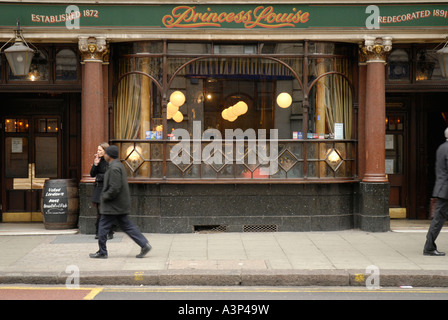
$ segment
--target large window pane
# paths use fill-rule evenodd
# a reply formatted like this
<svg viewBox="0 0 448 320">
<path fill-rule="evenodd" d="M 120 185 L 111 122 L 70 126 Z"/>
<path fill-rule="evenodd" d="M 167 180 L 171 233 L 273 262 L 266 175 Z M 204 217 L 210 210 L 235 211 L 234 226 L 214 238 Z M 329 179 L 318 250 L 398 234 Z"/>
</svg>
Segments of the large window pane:
<svg viewBox="0 0 448 320">
<path fill-rule="evenodd" d="M 122 140 L 121 145 L 129 144 L 122 159 L 127 166 L 129 175 L 135 178 L 228 179 L 279 179 L 334 178 L 351 176 L 356 173 L 352 169 L 355 158 L 347 150 L 356 150 L 355 142 L 341 141 L 354 138 L 352 88 L 353 61 L 350 57 L 354 47 L 327 43 L 310 43 L 308 54 L 308 78 L 303 80 L 302 73 L 306 43 L 174 43 L 168 42 L 166 59 L 154 53 L 142 43 L 127 47 L 128 52 L 122 55 L 118 65 L 114 115 L 115 127 L 115 139 Z M 167 139 L 179 140 L 194 139 L 186 143 L 186 149 L 178 154 L 178 141 L 166 144 L 161 141 L 146 141 L 159 139 L 163 123 L 167 124 Z M 245 140 L 263 144 L 264 138 L 270 139 L 279 138 L 253 149 L 238 150 L 238 144 Z M 160 86 L 168 84 L 166 99 L 166 121 L 162 117 L 162 98 Z M 306 81 L 313 90 L 306 96 L 301 86 Z M 278 161 L 278 166 L 268 173 L 265 163 L 267 158 L 269 165 Z M 227 138 L 227 134 L 232 134 L 232 142 L 219 140 Z M 143 148 L 146 144 L 149 151 L 143 156 Z M 173 148 L 175 160 L 171 159 Z M 255 156 L 256 162 L 249 162 Z M 137 139 L 132 142 L 127 139 Z"/>
</svg>

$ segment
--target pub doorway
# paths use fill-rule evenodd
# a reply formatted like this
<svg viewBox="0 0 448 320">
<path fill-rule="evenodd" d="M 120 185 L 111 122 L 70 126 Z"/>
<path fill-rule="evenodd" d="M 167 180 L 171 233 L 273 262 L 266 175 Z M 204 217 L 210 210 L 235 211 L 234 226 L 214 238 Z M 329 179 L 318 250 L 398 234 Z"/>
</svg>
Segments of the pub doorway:
<svg viewBox="0 0 448 320">
<path fill-rule="evenodd" d="M 418 154 L 417 159 L 415 195 L 410 195 L 414 198 L 416 210 L 410 218 L 419 219 L 429 219 L 429 205 L 435 181 L 435 171 L 436 151 L 439 146 L 446 141 L 444 134 L 445 129 L 448 127 L 448 93 L 433 92 L 429 93 L 416 94 L 416 100 L 417 108 L 416 112 L 417 138 L 416 143 L 421 146 L 417 152 Z"/>
<path fill-rule="evenodd" d="M 0 141 L 1 153 L 1 222 L 42 222 L 41 204 L 42 190 L 47 179 L 58 179 L 68 177 L 77 178 L 77 169 L 70 170 L 70 157 L 66 154 L 70 147 L 70 135 L 63 134 L 62 126 L 65 120 L 70 118 L 70 107 L 76 99 L 76 95 L 66 94 L 4 94 L 0 111 L 1 127 L 1 137 Z M 79 139 L 77 133 L 75 133 L 73 141 L 76 148 Z M 75 124 L 79 118 L 73 111 L 73 120 Z M 77 163 L 75 151 L 73 159 L 73 163 Z M 70 130 L 70 122 L 66 127 Z M 74 127 L 71 131 L 76 132 Z"/>
<path fill-rule="evenodd" d="M 429 207 L 435 180 L 435 156 L 438 146 L 445 141 L 444 131 L 448 126 L 448 107 L 446 103 L 448 99 L 448 93 L 438 92 L 415 92 L 404 94 L 388 94 L 386 105 L 386 167 L 386 172 L 390 185 L 389 210 L 391 218 L 401 218 L 425 220 L 429 218 Z"/>
</svg>

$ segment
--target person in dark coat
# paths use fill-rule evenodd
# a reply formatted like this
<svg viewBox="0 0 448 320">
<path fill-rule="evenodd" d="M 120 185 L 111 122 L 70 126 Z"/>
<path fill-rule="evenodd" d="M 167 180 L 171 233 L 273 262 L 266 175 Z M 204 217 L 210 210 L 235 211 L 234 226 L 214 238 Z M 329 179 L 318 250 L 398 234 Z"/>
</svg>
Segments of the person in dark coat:
<svg viewBox="0 0 448 320">
<path fill-rule="evenodd" d="M 91 258 L 97 258 L 106 259 L 108 255 L 106 244 L 108 231 L 110 231 L 115 220 L 117 221 L 122 231 L 123 231 L 141 247 L 141 252 L 135 257 L 143 258 L 152 248 L 148 241 L 136 226 L 129 220 L 128 215 L 131 210 L 131 203 L 130 192 L 125 169 L 118 157 L 119 151 L 117 146 L 112 145 L 106 149 L 104 158 L 109 163 L 109 167 L 104 177 L 104 185 L 101 197 L 100 208 L 101 213 L 99 226 L 98 237 L 99 251 L 90 255 Z"/>
<path fill-rule="evenodd" d="M 446 142 L 440 145 L 436 153 L 436 180 L 433 192 L 433 197 L 437 198 L 436 206 L 434 213 L 434 217 L 429 228 L 427 235 L 427 239 L 424 248 L 423 254 L 433 256 L 445 256 L 445 252 L 438 252 L 435 242 L 442 228 L 448 217 L 448 128 L 444 131 Z"/>
<path fill-rule="evenodd" d="M 94 156 L 94 160 L 93 164 L 91 168 L 90 175 L 91 177 L 95 177 L 95 182 L 91 200 L 94 206 L 97 210 L 97 219 L 95 224 L 96 232 L 96 240 L 98 237 L 98 228 L 100 216 L 100 209 L 99 211 L 100 203 L 100 198 L 103 187 L 103 182 L 105 173 L 108 167 L 108 162 L 104 159 L 105 149 L 110 146 L 107 142 L 103 142 L 98 145 L 97 153 Z M 112 239 L 114 233 L 112 229 L 108 236 L 109 239 Z"/>
</svg>

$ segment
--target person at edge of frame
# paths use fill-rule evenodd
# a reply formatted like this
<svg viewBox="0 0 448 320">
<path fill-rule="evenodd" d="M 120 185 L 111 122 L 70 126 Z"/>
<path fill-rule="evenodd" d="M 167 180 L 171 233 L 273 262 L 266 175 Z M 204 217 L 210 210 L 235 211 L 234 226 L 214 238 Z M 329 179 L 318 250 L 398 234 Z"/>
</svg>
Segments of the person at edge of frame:
<svg viewBox="0 0 448 320">
<path fill-rule="evenodd" d="M 439 146 L 436 152 L 436 163 L 435 167 L 436 179 L 435 185 L 433 191 L 433 197 L 437 198 L 436 206 L 434 213 L 434 217 L 430 225 L 426 238 L 427 239 L 424 246 L 423 254 L 429 256 L 445 256 L 445 253 L 437 250 L 437 247 L 435 242 L 442 228 L 448 217 L 448 128 L 446 128 L 444 132 L 446 140 L 444 143 Z"/>
</svg>

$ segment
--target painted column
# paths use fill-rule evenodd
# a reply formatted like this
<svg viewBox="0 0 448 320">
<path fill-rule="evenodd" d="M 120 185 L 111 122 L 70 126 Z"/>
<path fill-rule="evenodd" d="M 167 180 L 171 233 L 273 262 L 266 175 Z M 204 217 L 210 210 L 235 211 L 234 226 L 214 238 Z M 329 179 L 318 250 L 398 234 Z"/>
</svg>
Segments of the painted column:
<svg viewBox="0 0 448 320">
<path fill-rule="evenodd" d="M 103 74 L 103 66 L 104 58 L 108 53 L 108 48 L 104 37 L 87 37 L 81 36 L 79 39 L 79 49 L 81 53 L 82 75 L 82 92 L 81 125 L 81 182 L 93 182 L 95 179 L 90 177 L 90 171 L 93 160 L 93 156 L 96 152 L 98 144 L 107 140 L 107 113 L 105 112 L 104 99 Z"/>
<path fill-rule="evenodd" d="M 365 55 L 366 67 L 366 73 L 363 77 L 362 70 L 360 66 L 360 81 L 364 76 L 365 81 L 365 86 L 360 85 L 360 95 L 363 95 L 362 91 L 365 90 L 365 100 L 360 96 L 360 130 L 364 130 L 360 135 L 360 143 L 364 144 L 363 154 L 360 153 L 360 158 L 364 158 L 364 164 L 361 160 L 361 165 L 364 166 L 364 175 L 359 186 L 359 213 L 355 218 L 355 226 L 365 231 L 374 232 L 385 232 L 390 230 L 389 203 L 389 194 L 390 190 L 388 180 L 385 173 L 385 64 L 387 59 L 387 55 L 391 49 L 391 38 L 370 38 L 365 40 L 364 46 L 361 46 L 361 54 Z M 365 102 L 365 109 L 362 107 Z"/>
<path fill-rule="evenodd" d="M 385 76 L 385 66 L 388 54 L 392 47 L 391 38 L 367 38 L 364 45 L 361 49 L 366 56 L 367 72 L 366 76 L 365 125 L 365 172 L 362 182 L 384 183 L 388 182 L 385 172 Z"/>
</svg>

